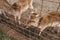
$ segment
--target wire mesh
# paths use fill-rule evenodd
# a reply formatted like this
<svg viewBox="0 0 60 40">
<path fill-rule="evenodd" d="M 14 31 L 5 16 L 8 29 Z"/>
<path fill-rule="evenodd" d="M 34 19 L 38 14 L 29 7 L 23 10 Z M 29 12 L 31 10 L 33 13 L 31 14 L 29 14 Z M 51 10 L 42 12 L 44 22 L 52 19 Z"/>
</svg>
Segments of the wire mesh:
<svg viewBox="0 0 60 40">
<path fill-rule="evenodd" d="M 44 14 L 49 12 L 56 11 L 56 14 L 59 10 L 60 12 L 60 1 L 58 0 L 40 0 L 39 3 L 37 1 L 35 0 L 37 3 L 38 4 L 40 5 L 38 5 L 39 7 L 40 8 L 36 7 L 37 9 L 41 9 L 37 11 L 41 12 L 39 14 L 40 16 L 44 15 Z M 51 27 L 53 23 L 53 22 L 55 19 L 52 21 Z M 47 33 L 47 32 L 46 31 L 46 33 Z"/>
<path fill-rule="evenodd" d="M 44 15 L 46 13 L 50 12 L 50 11 L 56 11 L 56 13 L 60 10 L 59 8 L 60 8 L 60 0 L 34 0 L 35 4 L 33 4 L 36 10 L 37 9 L 38 12 L 39 12 L 39 16 L 41 16 Z M 18 30 L 18 32 L 21 32 L 27 35 L 32 38 L 32 37 L 36 40 L 39 40 L 41 36 L 42 38 L 46 39 L 46 38 L 44 38 L 44 37 L 39 35 L 39 34 L 35 33 L 33 31 L 30 30 L 34 29 L 35 27 L 31 29 L 27 29 L 23 27 L 17 27 L 17 29 L 16 28 L 14 29 L 14 27 L 16 27 L 16 26 L 13 27 L 14 30 Z M 28 33 L 25 32 L 25 29 Z M 33 36 L 30 35 L 34 34 Z M 9 19 L 12 19 L 9 17 Z M 24 29 L 24 30 L 21 30 L 21 29 Z M 38 38 L 35 38 L 37 36 Z M 38 6 L 37 8 L 36 6 Z M 47 34 L 47 32 L 45 32 Z M 9 24 L 8 22 L 6 21 Z M 39 4 L 37 5 L 37 4 Z M 23 23 L 25 25 L 25 24 Z M 20 29 L 20 28 L 22 28 Z M 55 19 L 54 20 L 55 20 Z M 12 24 L 13 24 L 13 23 Z M 18 26 L 18 25 L 17 25 Z M 38 29 L 38 28 L 37 29 Z M 36 29 L 35 29 L 36 30 Z M 38 30 L 37 30 L 38 31 Z M 49 34 L 48 34 L 49 35 Z M 35 36 L 34 35 L 35 35 Z M 33 37 L 34 36 L 34 37 Z M 39 39 L 38 38 L 39 38 Z"/>
</svg>

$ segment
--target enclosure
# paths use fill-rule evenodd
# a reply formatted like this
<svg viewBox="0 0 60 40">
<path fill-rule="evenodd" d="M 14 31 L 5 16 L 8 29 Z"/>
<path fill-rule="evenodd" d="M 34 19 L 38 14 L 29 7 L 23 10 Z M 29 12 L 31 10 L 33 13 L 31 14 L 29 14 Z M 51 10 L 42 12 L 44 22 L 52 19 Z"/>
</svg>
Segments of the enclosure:
<svg viewBox="0 0 60 40">
<path fill-rule="evenodd" d="M 39 19 L 45 15 L 46 14 L 53 11 L 56 11 L 56 14 L 59 10 L 60 12 L 60 0 L 33 0 L 34 11 L 35 9 L 36 11 L 36 15 L 37 13 L 38 17 L 35 17 L 35 15 L 30 13 L 31 10 L 28 9 L 27 11 L 22 14 L 21 18 L 20 22 L 21 20 L 21 24 L 18 23 L 18 20 L 15 21 L 14 19 L 14 15 L 10 15 L 13 13 L 14 13 L 12 9 L 9 9 L 12 7 L 8 4 L 11 4 L 12 1 L 12 3 L 16 0 L 7 0 L 9 1 L 4 0 L 0 0 L 0 8 L 1 10 L 2 8 L 2 12 L 0 9 L 0 29 L 3 33 L 6 33 L 4 34 L 13 38 L 12 40 L 60 40 L 60 29 L 59 29 L 60 27 L 46 27 L 42 32 L 40 30 L 41 30 L 38 25 Z M 30 22 L 29 18 L 32 14 L 34 18 L 32 20 L 34 21 Z M 28 21 L 30 26 L 27 26 L 30 28 L 26 28 L 28 23 L 27 23 Z M 40 31 L 41 33 L 41 35 L 39 35 Z M 9 14 L 10 11 L 11 14 Z M 6 15 L 6 16 L 5 17 L 5 15 Z M 60 17 L 60 16 L 59 15 L 59 17 Z M 59 33 L 58 31 L 59 30 Z M 3 39 L 2 38 L 2 40 L 3 40 Z"/>
</svg>

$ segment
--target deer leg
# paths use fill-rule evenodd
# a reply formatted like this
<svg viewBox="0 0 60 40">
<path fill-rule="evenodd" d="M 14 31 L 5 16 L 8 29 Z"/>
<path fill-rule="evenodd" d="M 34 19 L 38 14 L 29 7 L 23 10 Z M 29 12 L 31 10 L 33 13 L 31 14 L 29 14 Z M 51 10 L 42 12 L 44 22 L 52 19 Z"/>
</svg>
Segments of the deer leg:
<svg viewBox="0 0 60 40">
<path fill-rule="evenodd" d="M 21 19 L 21 15 L 19 13 L 18 17 L 18 21 L 20 25 L 21 24 L 20 19 Z"/>
<path fill-rule="evenodd" d="M 8 18 L 5 11 L 2 10 L 2 14 L 7 18 Z"/>
<path fill-rule="evenodd" d="M 39 28 L 41 29 L 39 35 L 41 35 L 41 33 L 42 33 L 44 29 L 48 27 L 48 25 L 43 25 L 45 26 L 42 25 L 41 27 L 41 24 Z"/>
<path fill-rule="evenodd" d="M 33 0 L 32 0 L 30 4 L 30 9 L 33 9 Z"/>
</svg>

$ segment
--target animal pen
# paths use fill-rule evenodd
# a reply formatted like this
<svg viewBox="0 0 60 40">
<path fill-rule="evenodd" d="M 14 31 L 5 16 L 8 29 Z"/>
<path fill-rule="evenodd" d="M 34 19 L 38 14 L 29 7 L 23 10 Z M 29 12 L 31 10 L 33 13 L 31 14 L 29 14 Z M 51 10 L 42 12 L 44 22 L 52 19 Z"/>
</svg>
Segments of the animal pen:
<svg viewBox="0 0 60 40">
<path fill-rule="evenodd" d="M 59 30 L 60 27 L 53 27 L 49 26 L 51 27 L 46 27 L 42 32 L 40 30 L 41 30 L 38 25 L 39 22 L 39 19 L 45 15 L 45 14 L 49 12 L 56 11 L 56 15 L 58 12 L 59 11 L 60 11 L 59 7 L 60 9 L 60 0 L 34 0 L 33 3 L 34 8 L 36 12 L 33 14 L 30 13 L 31 10 L 29 9 L 25 12 L 22 14 L 21 18 L 20 22 L 21 20 L 21 24 L 18 23 L 18 20 L 15 21 L 14 19 L 14 15 L 8 14 L 10 13 L 8 12 L 13 13 L 15 12 L 11 12 L 14 10 L 9 11 L 11 10 L 7 9 L 10 8 L 8 1 L 7 3 L 6 0 L 0 0 L 0 30 L 4 32 L 7 36 L 11 36 L 12 37 L 16 40 L 60 40 L 60 28 Z M 36 15 L 35 14 L 39 15 L 37 16 L 39 17 L 35 17 Z M 27 27 L 26 29 L 27 25 L 29 25 L 28 29 Z M 41 33 L 41 35 L 39 35 L 40 31 Z M 31 20 L 35 20 L 36 21 L 31 21 Z M 36 22 L 37 20 L 38 22 Z M 5 4 L 6 4 L 6 5 L 5 6 Z M 7 7 L 7 5 L 8 5 L 8 6 Z M 5 15 L 6 15 L 6 16 L 5 17 Z M 59 17 L 60 17 L 60 16 L 59 15 Z M 34 18 L 31 18 L 32 17 Z M 29 20 L 29 18 L 30 18 L 30 19 Z M 34 23 L 31 23 L 32 22 Z M 53 22 L 52 21 L 52 23 L 53 23 Z"/>
</svg>

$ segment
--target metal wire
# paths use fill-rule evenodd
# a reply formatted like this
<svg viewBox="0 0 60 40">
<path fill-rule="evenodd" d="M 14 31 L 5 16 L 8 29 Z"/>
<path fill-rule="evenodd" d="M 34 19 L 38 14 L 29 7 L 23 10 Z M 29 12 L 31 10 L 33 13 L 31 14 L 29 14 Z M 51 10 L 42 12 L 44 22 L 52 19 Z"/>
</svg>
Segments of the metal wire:
<svg viewBox="0 0 60 40">
<path fill-rule="evenodd" d="M 59 5 L 57 9 L 57 12 L 56 13 L 58 12 L 60 6 L 60 2 L 49 1 L 49 0 L 42 0 L 41 10 L 40 10 L 40 17 L 43 11 L 42 11 L 44 6 L 43 4 L 44 4 L 44 1 L 46 1 L 46 2 L 58 3 Z M 18 27 L 18 28 L 25 29 L 23 30 L 23 33 L 27 35 L 24 31 L 25 30 L 29 31 L 29 34 L 30 34 L 30 32 L 36 35 L 39 36 L 39 34 L 37 34 L 29 30 L 27 30 L 26 28 L 23 28 L 23 27 Z M 15 30 L 18 30 L 19 33 L 21 31 L 22 32 L 20 29 L 19 30 L 15 28 Z M 33 36 L 29 35 L 29 37 L 33 37 Z M 40 37 L 45 38 L 43 36 L 40 36 Z M 47 32 L 43 32 L 47 34 Z M 16 28 L 18 25 L 15 26 Z M 9 19 L 12 19 L 9 17 Z M 50 36 L 50 34 L 48 34 Z M 52 24 L 53 24 L 53 21 Z M 49 10 L 48 10 L 49 11 Z M 54 19 L 55 20 L 55 19 Z M 25 25 L 25 24 L 24 25 Z M 53 35 L 54 36 L 54 35 Z M 35 38 L 35 37 L 34 37 Z M 36 38 L 37 39 L 37 38 Z M 45 39 L 46 39 L 46 38 Z"/>
<path fill-rule="evenodd" d="M 43 13 L 42 9 L 43 10 L 44 5 L 44 1 L 48 2 L 57 3 L 59 4 L 57 10 L 56 8 L 56 13 L 58 13 L 60 6 L 60 2 L 56 2 L 48 0 L 41 0 L 42 2 L 41 7 L 40 16 L 42 11 Z M 53 21 L 56 19 L 54 19 L 51 24 L 51 27 L 53 25 Z M 47 12 L 50 11 L 49 8 Z M 46 34 L 48 33 L 46 32 L 45 32 Z M 47 5 L 47 7 L 48 7 L 48 6 Z"/>
</svg>

